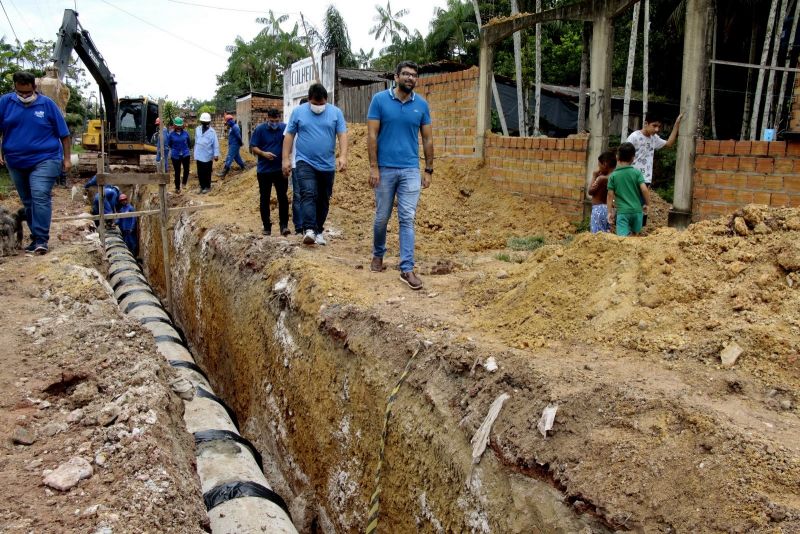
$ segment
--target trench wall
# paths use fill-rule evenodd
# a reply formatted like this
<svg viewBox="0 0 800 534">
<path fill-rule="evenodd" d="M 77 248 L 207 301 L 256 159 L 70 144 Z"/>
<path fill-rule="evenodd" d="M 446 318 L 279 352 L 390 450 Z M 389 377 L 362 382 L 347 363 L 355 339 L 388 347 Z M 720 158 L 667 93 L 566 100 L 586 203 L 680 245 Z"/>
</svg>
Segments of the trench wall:
<svg viewBox="0 0 800 534">
<path fill-rule="evenodd" d="M 469 406 L 465 392 L 479 382 L 492 389 L 496 377 L 488 375 L 479 380 L 468 372 L 475 357 L 462 347 L 440 342 L 428 343 L 412 330 L 384 319 L 377 311 L 332 301 L 329 295 L 350 283 L 345 275 L 332 280 L 315 264 L 293 257 L 293 248 L 267 238 L 232 234 L 221 227 L 210 227 L 185 214 L 174 222 L 171 241 L 174 318 L 186 335 L 197 362 L 208 372 L 216 392 L 236 410 L 243 433 L 264 454 L 266 475 L 275 490 L 286 499 L 299 532 L 357 532 L 366 528 L 387 399 L 414 351 L 421 348 L 393 406 L 381 487 L 381 530 L 388 532 L 483 532 L 580 531 L 583 526 L 561 494 L 544 482 L 511 474 L 489 450 L 477 467 L 472 465 L 469 439 L 486 413 L 492 394 L 468 409 L 469 418 L 456 406 Z M 159 229 L 143 221 L 142 252 L 152 284 L 164 290 Z"/>
<path fill-rule="evenodd" d="M 698 140 L 693 189 L 693 221 L 730 213 L 743 206 L 752 203 L 778 207 L 800 207 L 800 141 L 724 141 Z"/>
</svg>

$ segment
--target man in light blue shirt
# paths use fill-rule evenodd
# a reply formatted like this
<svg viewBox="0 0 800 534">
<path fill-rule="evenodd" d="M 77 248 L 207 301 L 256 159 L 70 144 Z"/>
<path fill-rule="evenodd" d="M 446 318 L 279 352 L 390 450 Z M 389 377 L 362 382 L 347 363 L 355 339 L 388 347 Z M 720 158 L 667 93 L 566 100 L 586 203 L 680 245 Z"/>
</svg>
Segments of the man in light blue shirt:
<svg viewBox="0 0 800 534">
<path fill-rule="evenodd" d="M 324 225 L 329 209 L 329 200 L 332 195 L 335 172 L 346 170 L 348 149 L 345 119 L 340 109 L 332 104 L 327 104 L 328 92 L 322 84 L 314 83 L 309 87 L 308 102 L 299 106 L 293 110 L 287 126 L 282 149 L 282 171 L 287 178 L 292 170 L 291 151 L 295 145 L 296 172 L 300 189 L 300 210 L 304 244 L 326 245 L 323 235 Z M 339 142 L 339 158 L 334 157 L 337 137 Z M 293 143 L 297 136 L 297 145 Z"/>
<path fill-rule="evenodd" d="M 373 230 L 373 256 L 370 267 L 373 272 L 384 271 L 383 258 L 386 252 L 386 229 L 396 196 L 398 209 L 400 261 L 401 279 L 413 289 L 420 290 L 424 284 L 414 272 L 415 215 L 421 189 L 429 187 L 433 171 L 434 152 L 430 112 L 427 102 L 420 96 L 413 92 L 418 78 L 418 65 L 410 61 L 402 61 L 396 68 L 394 87 L 376 94 L 373 98 L 368 111 L 368 151 L 370 163 L 370 175 L 369 182 L 375 191 L 376 207 Z M 419 137 L 421 133 L 425 162 L 424 174 L 420 177 L 419 166 Z"/>
<path fill-rule="evenodd" d="M 211 117 L 209 113 L 203 112 L 199 119 L 200 124 L 195 131 L 195 136 L 194 157 L 197 167 L 198 180 L 200 184 L 200 192 L 204 194 L 210 192 L 213 161 L 218 161 L 220 153 L 219 142 L 214 128 L 210 126 L 211 121 Z"/>
</svg>

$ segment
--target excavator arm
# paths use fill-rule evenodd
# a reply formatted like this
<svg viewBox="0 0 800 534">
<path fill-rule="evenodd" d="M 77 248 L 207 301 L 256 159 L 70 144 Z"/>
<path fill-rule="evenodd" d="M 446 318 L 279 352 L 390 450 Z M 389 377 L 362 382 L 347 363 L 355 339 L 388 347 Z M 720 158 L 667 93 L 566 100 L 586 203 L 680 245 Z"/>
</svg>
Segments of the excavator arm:
<svg viewBox="0 0 800 534">
<path fill-rule="evenodd" d="M 118 102 L 116 88 L 116 82 L 104 59 L 95 46 L 90 37 L 89 32 L 81 28 L 76 10 L 65 9 L 62 23 L 54 50 L 53 57 L 54 65 L 58 70 L 59 79 L 63 81 L 68 67 L 73 49 L 77 54 L 99 86 L 106 111 L 106 115 L 110 132 L 117 132 L 117 110 Z"/>
</svg>

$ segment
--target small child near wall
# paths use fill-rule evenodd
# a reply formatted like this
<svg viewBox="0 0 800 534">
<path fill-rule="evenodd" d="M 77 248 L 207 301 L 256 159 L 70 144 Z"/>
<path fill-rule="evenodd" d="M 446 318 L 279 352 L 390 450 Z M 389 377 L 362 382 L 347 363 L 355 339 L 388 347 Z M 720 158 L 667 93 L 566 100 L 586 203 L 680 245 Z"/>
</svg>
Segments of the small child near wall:
<svg viewBox="0 0 800 534">
<path fill-rule="evenodd" d="M 588 192 L 592 197 L 592 208 L 590 222 L 590 227 L 591 233 L 606 232 L 610 232 L 610 226 L 608 218 L 607 196 L 608 192 L 607 184 L 609 175 L 613 172 L 617 165 L 616 154 L 612 151 L 605 151 L 598 158 L 598 168 L 593 174 L 593 179 Z"/>
<path fill-rule="evenodd" d="M 616 223 L 616 234 L 620 236 L 637 235 L 641 232 L 643 224 L 643 216 L 650 202 L 649 190 L 645 184 L 644 176 L 639 170 L 632 166 L 636 151 L 633 144 L 627 142 L 621 144 L 617 151 L 618 166 L 610 175 L 607 187 L 608 219 L 609 223 Z"/>
</svg>

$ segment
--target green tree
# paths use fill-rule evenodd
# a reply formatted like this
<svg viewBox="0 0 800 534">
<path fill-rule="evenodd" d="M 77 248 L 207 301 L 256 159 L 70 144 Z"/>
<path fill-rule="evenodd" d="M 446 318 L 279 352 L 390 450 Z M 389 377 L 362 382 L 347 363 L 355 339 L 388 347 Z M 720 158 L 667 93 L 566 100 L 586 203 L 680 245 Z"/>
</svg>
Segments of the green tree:
<svg viewBox="0 0 800 534">
<path fill-rule="evenodd" d="M 435 8 L 434 17 L 430 25 L 430 32 L 427 38 L 427 42 L 430 53 L 433 57 L 440 59 L 446 58 L 460 61 L 470 55 L 475 56 L 477 52 L 479 35 L 479 30 L 475 17 L 473 7 L 469 0 L 465 1 L 457 0 L 447 0 L 447 8 Z"/>
<path fill-rule="evenodd" d="M 376 40 L 380 40 L 385 43 L 388 37 L 393 43 L 397 39 L 401 39 L 409 36 L 409 31 L 406 25 L 398 20 L 409 13 L 409 9 L 401 9 L 393 13 L 390 4 L 390 0 L 387 0 L 386 8 L 380 5 L 374 5 L 377 13 L 373 19 L 377 24 L 369 30 L 369 34 L 374 34 Z"/>
<path fill-rule="evenodd" d="M 352 68 L 357 67 L 357 62 L 352 52 L 350 39 L 346 24 L 338 10 L 331 4 L 326 11 L 324 20 L 323 47 L 323 51 L 327 52 L 334 49 L 337 51 L 336 58 L 337 66 Z"/>
</svg>

